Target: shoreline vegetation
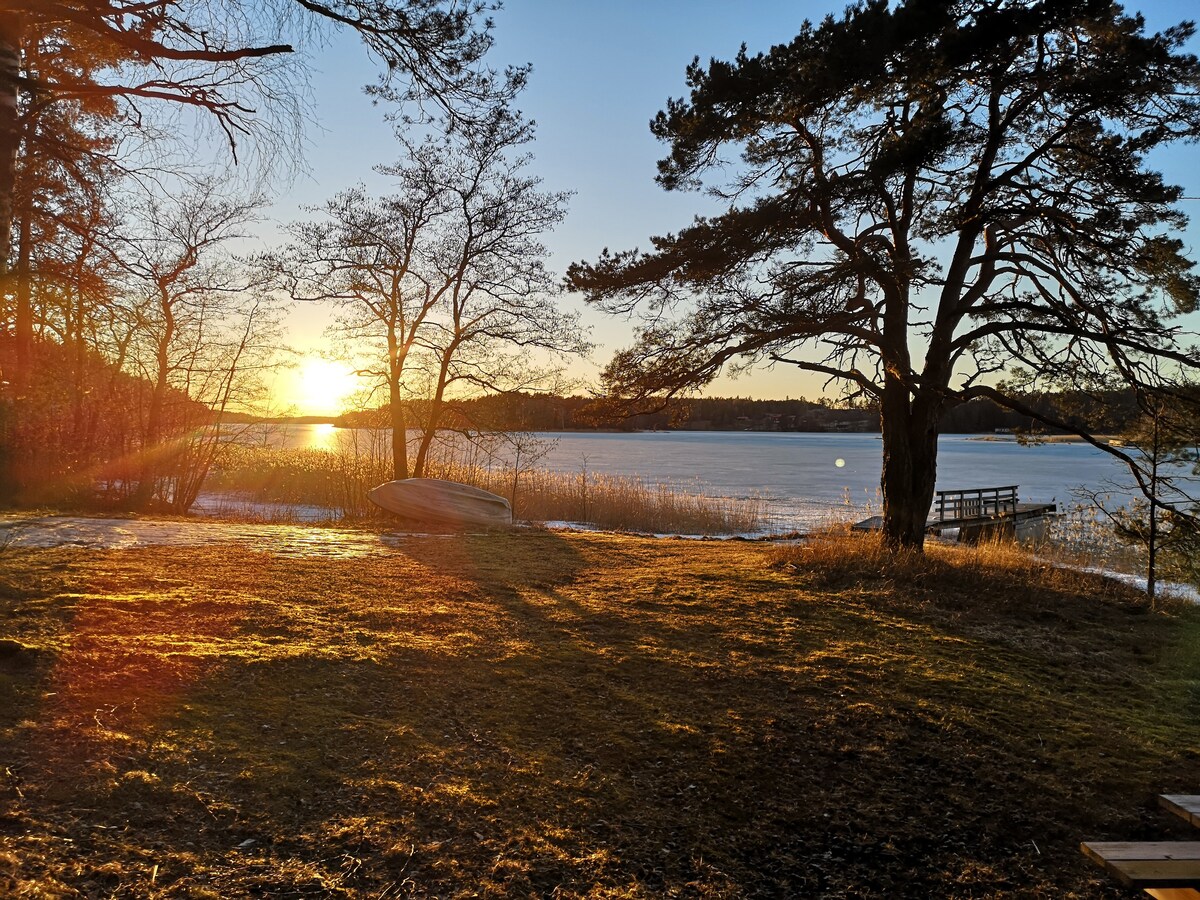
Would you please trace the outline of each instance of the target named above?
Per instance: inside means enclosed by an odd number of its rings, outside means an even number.
[[[701,481],[658,483],[635,476],[610,475],[587,470],[586,457],[575,472],[548,471],[537,464],[554,443],[526,433],[463,436],[452,432],[437,443],[425,475],[480,487],[510,500],[516,521],[573,525],[632,534],[764,538],[829,527],[845,527],[879,512],[875,502],[853,503],[848,495],[822,512],[814,509],[804,523],[777,521],[766,500],[757,496],[730,497],[715,495]],[[260,433],[238,429],[221,440],[194,511],[205,519],[241,523],[385,527],[398,521],[366,500],[370,489],[391,479],[389,435],[378,429],[357,428],[341,431],[326,449],[281,447],[282,433],[268,429]],[[1145,572],[1144,551],[1118,539],[1111,523],[1095,508],[1071,503],[1051,523],[1048,538],[1035,549],[1043,557],[1068,566],[1097,569],[1136,577]],[[112,493],[79,494],[77,502],[50,506],[99,513],[127,511],[119,481]],[[1164,557],[1161,564],[1167,580],[1194,586],[1195,567]],[[994,435],[979,440],[1013,441],[1014,435]],[[420,523],[399,523],[402,528],[420,527]]]
[[[1187,826],[1153,812],[1155,794],[1194,790],[1200,723],[1189,700],[1200,683],[1200,608],[1174,604],[1153,612],[1139,593],[1097,576],[1062,570],[1006,547],[930,547],[925,556],[885,552],[876,537],[828,533],[790,548],[740,542],[661,541],[623,534],[528,531],[410,538],[353,559],[286,557],[247,547],[5,550],[0,579],[0,756],[6,827],[0,830],[0,893],[13,896],[234,897],[250,896],[605,897],[879,896],[1116,898],[1122,893],[1077,851],[1080,840],[1180,840]]]
[[[529,433],[472,434],[468,442],[452,433],[436,444],[427,475],[474,485],[510,499],[517,521],[577,524],[602,530],[643,534],[757,537],[798,530],[796,522],[777,521],[767,501],[757,496],[718,497],[702,482],[655,483],[638,478],[607,475],[588,470],[586,460],[573,472],[551,472],[537,467],[548,443]],[[391,479],[390,444],[384,431],[367,428],[338,430],[330,449],[282,449],[281,432],[230,424],[231,441],[223,437],[195,508],[204,518],[249,523],[386,527],[394,521],[366,500],[367,490]],[[1118,540],[1111,525],[1097,510],[1072,506],[1052,525],[1050,539],[1038,552],[1072,566],[1095,567],[1135,576],[1145,571],[1144,553]],[[127,486],[118,479],[111,485],[93,480],[38,503],[39,507],[106,513],[129,511]],[[864,519],[879,512],[876,501],[853,503],[848,496],[830,506],[825,515],[815,510],[803,527],[834,526]],[[1165,576],[1170,581],[1195,584],[1195,567],[1168,563]],[[979,440],[1012,441],[1013,435],[978,435]],[[152,506],[146,512],[173,513],[168,507]],[[296,424],[326,424],[309,417]]]
[[[975,441],[1027,441],[1031,443],[1089,443],[1078,435],[1066,434],[1029,434],[996,433],[992,434],[976,434],[965,439]],[[1098,443],[1120,446],[1121,440],[1113,435],[1103,434],[1092,435]]]
[[[702,482],[656,484],[637,477],[607,475],[587,470],[586,464],[572,472],[553,472],[538,468],[537,440],[524,445],[530,464],[516,465],[496,447],[486,447],[470,441],[448,440],[438,444],[426,475],[479,487],[509,499],[516,521],[569,523],[606,531],[661,535],[767,537],[773,525],[765,501],[757,497],[732,498],[713,495]],[[204,516],[246,522],[382,526],[399,521],[367,500],[367,490],[391,479],[388,439],[377,432],[345,434],[332,449],[292,449],[236,443],[223,444],[206,482]],[[1048,537],[1035,548],[1044,557],[1071,566],[1102,569],[1135,576],[1145,571],[1145,559],[1137,547],[1119,541],[1111,525],[1097,509],[1071,503],[1052,521]],[[804,530],[846,527],[877,512],[873,505],[854,505],[848,496]],[[1171,577],[1190,583],[1192,576],[1171,571]],[[782,532],[796,532],[796,526],[788,522]]]
[[[508,498],[516,520],[526,521],[573,521],[611,530],[708,534],[746,533],[758,530],[764,521],[764,503],[754,498],[739,499],[708,496],[703,485],[653,484],[639,478],[599,474],[583,468],[571,474],[502,464],[486,454],[452,452],[434,459],[426,475],[475,486]],[[255,503],[320,507],[335,511],[341,520],[383,520],[391,516],[367,501],[367,490],[391,479],[389,461],[373,447],[357,448],[355,452],[323,450],[247,447],[230,444],[224,447],[207,482],[209,490],[230,496],[234,510],[240,497]]]

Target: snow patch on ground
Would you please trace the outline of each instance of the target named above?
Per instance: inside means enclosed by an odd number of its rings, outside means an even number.
[[[264,522],[284,521],[315,522],[327,522],[336,520],[339,515],[337,510],[327,507],[312,505],[299,505],[257,501],[227,493],[200,494],[189,511],[195,515],[209,517],[235,517],[260,520]]]
[[[1171,597],[1200,604],[1200,590],[1190,585],[1180,583],[1158,581],[1156,585],[1156,594],[1160,597]],[[1099,567],[1082,567],[1080,571],[1098,575],[1130,585],[1145,593],[1147,585],[1146,577],[1117,572]]]
[[[76,547],[102,549],[121,549],[152,546],[194,546],[237,545],[280,555],[300,557],[347,558],[391,552],[403,545],[405,539],[417,536],[448,536],[401,532],[379,533],[350,529],[271,524],[244,524],[207,521],[163,521],[143,519],[2,515],[0,519],[0,547],[27,548]]]

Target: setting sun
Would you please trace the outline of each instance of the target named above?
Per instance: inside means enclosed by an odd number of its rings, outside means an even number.
[[[295,405],[300,414],[311,415],[334,415],[340,413],[347,398],[362,386],[359,377],[344,363],[316,357],[307,357],[300,364],[292,380],[289,402]]]

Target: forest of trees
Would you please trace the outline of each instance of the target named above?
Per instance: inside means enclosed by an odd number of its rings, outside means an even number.
[[[592,397],[512,392],[455,401],[449,405],[440,424],[445,428],[469,431],[525,431],[538,432],[612,430],[630,431],[675,429],[724,431],[879,432],[879,407],[866,402],[835,403],[825,399],[811,401],[803,398],[779,400],[723,397],[671,398],[656,412],[616,416],[605,404]],[[1025,395],[1022,402],[1037,413],[1033,416],[1018,413],[982,398],[947,409],[939,426],[943,433],[988,434],[1012,432],[1019,435],[1066,434],[1067,429],[1047,429],[1042,420],[1049,418],[1074,423],[1097,434],[1117,435],[1132,427],[1140,414],[1134,392],[1114,390],[1100,394],[1073,393]],[[343,427],[376,427],[389,421],[385,410],[372,410],[345,414],[332,421]],[[427,413],[421,400],[406,403],[405,418],[414,423],[424,423]]]
[[[483,391],[539,386],[557,370],[525,363],[523,351],[578,352],[586,346],[573,318],[558,311],[539,236],[565,215],[565,195],[548,195],[525,170],[533,130],[513,105],[529,69],[495,70],[484,61],[493,40],[486,2],[336,0],[320,4],[243,0],[226,3],[12,2],[0,8],[0,503],[87,500],[98,491],[124,506],[185,512],[194,502],[218,448],[220,418],[232,409],[268,408],[267,375],[282,357],[281,321],[287,301],[329,303],[347,312],[339,323],[364,371],[377,371],[397,413],[413,398],[424,401],[426,428],[435,430],[440,400],[461,383]],[[238,252],[272,196],[301,166],[308,64],[337,30],[353,33],[378,65],[379,81],[366,87],[396,129],[398,162],[379,168],[398,184],[398,194],[381,199],[350,190],[330,200],[318,221],[293,225],[290,245],[261,253]],[[395,472],[403,478],[411,471],[400,440]],[[206,136],[215,139],[211,158],[197,153]]]

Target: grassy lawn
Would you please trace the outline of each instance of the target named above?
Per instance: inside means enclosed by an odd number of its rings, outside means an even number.
[[[11,551],[0,557],[0,703],[0,895],[44,897],[1102,897],[1125,896],[1078,853],[1080,839],[1186,839],[1189,831],[1153,806],[1157,792],[1200,792],[1200,615],[1194,608],[1151,612],[1122,587],[1034,564],[938,549],[927,562],[892,566],[868,549],[842,541],[788,552],[753,543],[656,540],[617,535],[528,532],[475,537],[426,536],[355,559],[294,559],[235,548]]]

